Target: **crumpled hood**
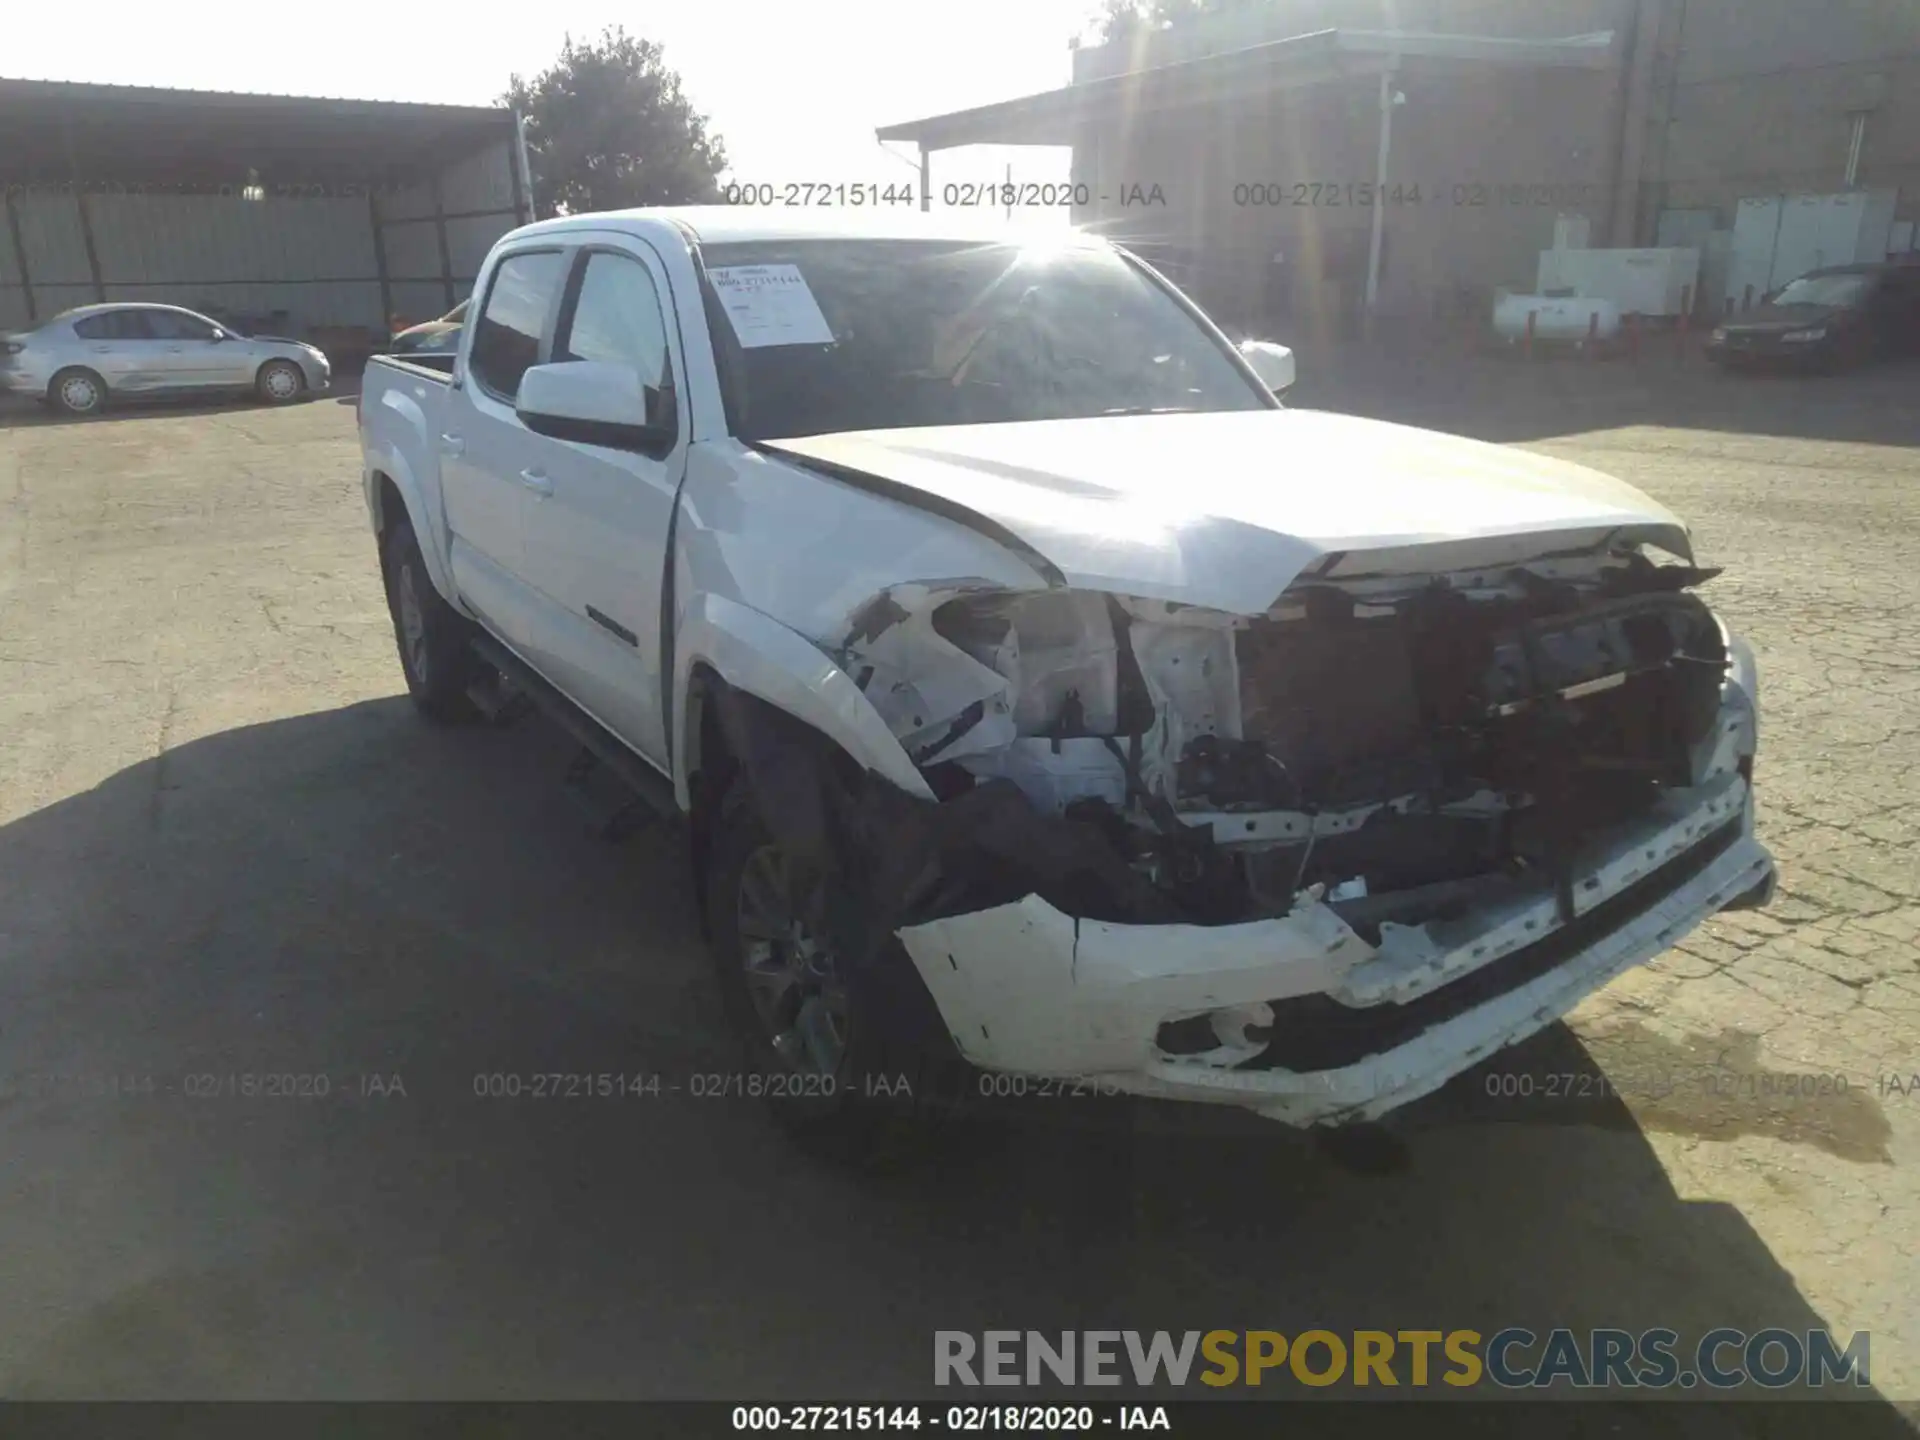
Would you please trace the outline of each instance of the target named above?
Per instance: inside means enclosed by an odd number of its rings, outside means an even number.
[[[1036,551],[1072,586],[1181,602],[1241,614],[1261,614],[1300,574],[1316,569],[1345,576],[1496,565],[1594,546],[1606,537],[1647,542],[1691,559],[1687,529],[1677,517],[1636,489],[1590,469],[1516,450],[1426,430],[1321,411],[1289,409],[1103,418],[853,432],[767,442],[763,448],[858,474],[881,490],[969,511]]]

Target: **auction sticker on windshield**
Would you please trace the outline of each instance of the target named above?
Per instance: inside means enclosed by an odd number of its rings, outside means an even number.
[[[791,264],[714,267],[708,273],[743,348],[832,343],[835,338],[798,266]]]

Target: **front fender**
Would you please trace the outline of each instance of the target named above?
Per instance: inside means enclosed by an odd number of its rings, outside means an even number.
[[[811,641],[761,612],[718,595],[704,594],[690,600],[675,637],[672,748],[676,797],[683,812],[691,808],[688,738],[694,718],[693,674],[703,664],[736,690],[754,695],[826,736],[858,762],[916,798],[933,800],[932,791],[886,724],[849,675]]]

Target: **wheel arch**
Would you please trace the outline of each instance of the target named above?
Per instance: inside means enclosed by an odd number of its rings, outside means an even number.
[[[443,548],[444,538],[432,521],[432,515],[418,482],[402,454],[396,448],[370,446],[364,478],[365,499],[383,565],[388,537],[395,525],[404,519],[414,531],[431,584],[447,602],[465,614],[457,598],[448,559]]]
[[[291,368],[299,378],[302,391],[307,390],[307,378],[305,369],[296,361],[288,357],[271,355],[262,359],[256,367],[253,379],[254,388],[258,391],[267,370],[276,365],[281,365]]]
[[[686,749],[693,801],[687,820],[697,914],[709,945],[722,935],[712,902],[716,849],[747,810],[768,838],[802,862],[803,872],[837,877],[841,884],[870,873],[869,860],[842,848],[853,837],[844,829],[848,801],[865,806],[873,796],[857,799],[854,786],[880,768],[824,729],[763,695],[732,685],[711,662],[692,666],[686,697]],[[971,1074],[925,981],[891,929],[866,930],[849,916],[872,917],[873,905],[827,906],[825,923],[849,982],[859,985],[865,1015],[878,1026],[870,1042],[881,1062],[872,1068],[894,1077],[913,1077],[902,1089],[910,1105],[925,1104]],[[922,776],[907,761],[917,796],[934,799]]]
[[[100,399],[94,410],[105,407],[113,392],[110,384],[101,372],[88,365],[75,363],[59,366],[48,379],[44,398],[49,404],[58,405],[57,392],[63,379],[69,375],[82,374],[91,378],[98,387]]]
[[[818,735],[861,767],[874,772],[916,798],[933,800],[933,793],[887,725],[848,674],[812,642],[765,614],[711,593],[691,600],[676,634],[671,737],[676,798],[683,810],[692,810],[701,773],[712,763],[719,723],[715,702],[724,692],[750,697]]]

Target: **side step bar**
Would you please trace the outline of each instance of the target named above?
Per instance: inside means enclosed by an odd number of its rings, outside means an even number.
[[[671,781],[632,751],[490,636],[482,635],[472,640],[472,648],[483,662],[492,667],[583,747],[597,763],[634,793],[636,798],[663,818],[678,819],[679,811]]]

